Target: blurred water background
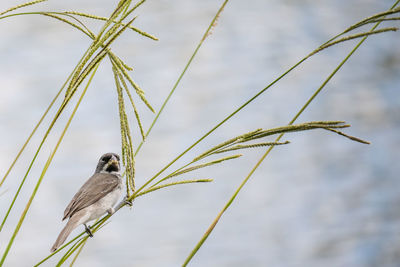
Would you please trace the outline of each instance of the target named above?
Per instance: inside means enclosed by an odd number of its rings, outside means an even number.
[[[319,131],[287,135],[283,140],[291,140],[292,144],[275,148],[244,188],[192,262],[190,266],[400,266],[400,181],[399,177],[400,121],[400,39],[397,32],[370,37],[334,78],[300,118],[299,122],[315,120],[345,120],[353,125],[346,132],[371,141],[372,145],[362,145],[330,133]],[[353,0],[295,1],[229,1],[211,36],[206,41],[137,158],[137,185],[141,184],[218,122],[310,51],[358,20],[389,8],[393,1]],[[180,266],[217,214],[264,151],[260,149],[246,152],[241,159],[192,174],[187,178],[215,178],[214,183],[183,186],[156,192],[136,200],[133,210],[123,209],[94,238],[89,240],[75,266]],[[90,43],[88,38],[62,23],[41,16],[23,16],[0,21],[0,149],[0,170],[3,175],[20,147],[51,100]],[[101,66],[46,176],[6,262],[6,266],[30,266],[47,256],[51,245],[66,222],[61,222],[63,211],[75,192],[92,173],[101,154],[110,151],[121,153],[117,101],[110,64]],[[134,26],[160,37],[158,43],[127,31],[113,47],[114,51],[136,70],[131,74],[158,110],[222,1],[146,1],[138,11]],[[329,49],[312,58],[264,94],[203,142],[183,159],[182,164],[210,146],[241,133],[259,128],[270,128],[286,124],[355,44],[351,42]],[[0,247],[3,251],[28,198],[73,106],[72,104],[57,124],[54,132],[45,146],[0,237]],[[0,190],[0,213],[2,218],[43,134],[43,126]],[[107,17],[118,2],[106,0],[52,1],[25,10],[75,10]],[[154,117],[142,104],[138,104],[146,129]],[[0,10],[16,5],[17,1],[1,0]],[[139,141],[138,130],[132,119],[136,145]],[[89,23],[96,33],[102,23]],[[51,260],[45,266],[52,266],[57,261]]]

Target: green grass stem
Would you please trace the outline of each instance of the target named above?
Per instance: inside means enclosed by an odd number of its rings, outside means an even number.
[[[206,31],[203,35],[197,46],[188,61],[183,70],[176,81],[168,95],[164,101],[161,107],[157,113],[150,126],[146,132],[143,139],[138,146],[137,151],[136,149],[135,155],[135,157],[140,150],[143,144],[145,139],[150,133],[155,124],[158,120],[159,117],[163,111],[166,105],[169,101],[171,97],[174,93],[180,82],[188,69],[199,50],[206,38],[208,36],[215,25],[217,20],[218,19],[229,0],[225,0],[213,18]]]
[[[189,255],[185,260],[182,266],[184,267],[188,265],[188,264],[204,243],[215,227],[219,221],[221,217],[230,206],[237,196],[241,190],[256,170],[259,167],[266,157],[275,146],[270,146],[267,150],[262,156],[251,170],[222,209],[218,214],[194,248]],[[315,98],[322,90],[331,79],[338,71],[347,61],[369,36],[365,36],[351,51],[334,70],[314,93],[293,118],[289,123],[289,125],[293,124],[297,119]],[[278,142],[283,137],[284,133],[282,133],[273,141]],[[371,31],[373,31],[379,26],[380,22],[378,22],[372,27]],[[397,0],[391,9],[393,9],[400,1],[400,0]]]
[[[0,266],[2,266],[14,241],[16,236],[18,233],[28,211],[36,194],[46,172],[50,164],[64,137],[67,130],[70,125],[75,114],[92,80],[97,69],[98,65],[97,65],[90,78],[89,78],[88,82],[81,95],[71,115],[61,135],[54,149],[46,163],[43,169],[39,179],[35,186],[34,190],[31,195],[29,200],[22,214],[11,238],[8,244],[0,262]]]
[[[21,8],[32,5],[37,4],[48,0],[36,0],[34,1],[26,2],[26,3],[18,5],[14,7],[8,9],[2,12],[0,12],[0,16],[4,15],[5,14]]]

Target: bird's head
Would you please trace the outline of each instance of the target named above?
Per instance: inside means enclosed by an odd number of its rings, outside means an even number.
[[[114,153],[107,153],[103,155],[100,158],[96,168],[96,173],[105,172],[109,173],[114,172],[119,172],[120,170],[120,156]]]

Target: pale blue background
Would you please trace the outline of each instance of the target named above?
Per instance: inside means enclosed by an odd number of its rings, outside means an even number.
[[[399,266],[400,204],[399,154],[400,144],[400,40],[398,32],[369,38],[298,120],[345,120],[354,126],[345,131],[373,142],[369,146],[355,143],[330,133],[319,131],[287,135],[292,144],[274,149],[239,195],[192,262],[191,266]],[[137,159],[137,184],[141,184],[228,114],[313,49],[358,20],[391,7],[392,1],[353,0],[295,1],[253,1],[229,1],[211,36],[204,44]],[[215,178],[215,183],[184,186],[157,192],[137,200],[132,210],[125,209],[118,213],[105,228],[89,241],[75,266],[180,266],[216,215],[265,150],[248,151],[242,159],[190,175],[186,178]],[[4,173],[23,142],[90,42],[88,38],[63,24],[45,17],[27,16],[0,21],[0,175]],[[79,187],[93,172],[99,156],[108,151],[120,152],[120,140],[115,91],[110,67],[107,62],[99,70],[42,184],[6,262],[6,266],[30,266],[46,256],[58,233],[64,225],[61,221],[63,210]],[[113,50],[135,68],[133,78],[145,91],[150,102],[158,109],[177,78],[222,1],[160,1],[146,1],[136,13],[138,17],[134,25],[159,37],[160,41],[155,42],[129,31],[113,46]],[[268,128],[286,124],[315,90],[356,43],[350,42],[330,49],[314,57],[268,91],[216,132],[185,158],[183,163],[210,146],[238,134],[261,127]],[[2,252],[46,159],[59,136],[67,118],[66,113],[60,120],[27,180],[18,203],[0,237],[0,248]],[[118,2],[109,0],[75,1],[52,1],[25,10],[76,10],[107,16]],[[2,217],[43,133],[42,127],[0,191],[0,213]],[[154,116],[138,104],[146,129]],[[16,5],[16,1],[2,0],[0,10]],[[139,141],[137,129],[132,121],[136,145]],[[50,261],[46,266],[53,266],[56,261]],[[67,110],[68,115],[72,110],[72,104]]]

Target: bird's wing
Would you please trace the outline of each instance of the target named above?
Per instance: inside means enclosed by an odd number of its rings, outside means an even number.
[[[64,212],[64,216],[63,220],[71,216],[80,210],[84,208],[89,206],[105,196],[118,186],[120,182],[120,178],[115,175],[111,174],[101,173],[95,173],[79,190],[75,195],[67,207]]]

